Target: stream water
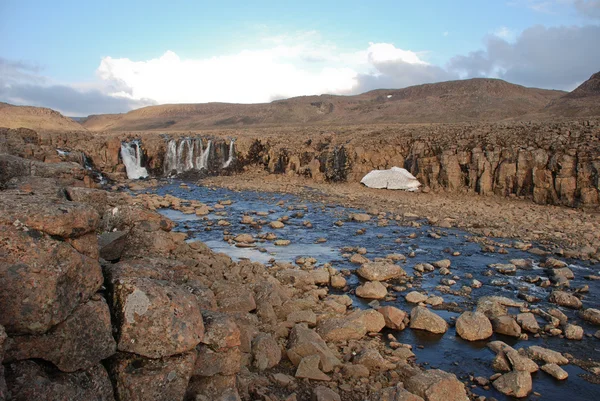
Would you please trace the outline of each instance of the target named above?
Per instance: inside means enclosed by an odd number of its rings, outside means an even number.
[[[425,274],[414,282],[430,294],[443,296],[445,303],[454,302],[466,310],[472,310],[478,298],[487,295],[498,295],[516,299],[519,292],[523,291],[541,298],[540,302],[531,306],[546,309],[557,306],[546,302],[551,289],[538,287],[522,280],[527,276],[547,277],[546,271],[539,266],[541,257],[509,247],[506,254],[483,252],[479,244],[471,241],[468,232],[452,229],[434,229],[443,232],[441,239],[429,237],[433,227],[423,224],[419,227],[401,226],[391,219],[386,227],[378,226],[376,217],[365,223],[348,221],[348,214],[360,211],[318,201],[318,192],[304,199],[289,195],[248,191],[238,192],[189,184],[188,188],[180,188],[181,181],[171,181],[150,191],[161,195],[171,194],[182,199],[198,200],[212,206],[220,201],[230,200],[234,203],[222,209],[227,215],[210,214],[203,218],[169,209],[159,211],[177,223],[176,230],[188,233],[189,238],[203,241],[216,252],[222,252],[238,260],[244,258],[263,263],[274,260],[294,262],[298,256],[315,257],[320,265],[327,262],[339,270],[346,269],[353,270],[359,267],[342,256],[342,247],[365,247],[368,252],[365,256],[371,259],[395,253],[408,254],[414,251],[415,257],[398,263],[411,275],[414,265],[448,258],[452,261],[451,274],[461,277],[452,288],[457,290],[471,282],[463,277],[467,272],[484,284],[480,289],[474,289],[470,298],[439,293],[436,289],[442,277],[436,272]],[[470,375],[488,377],[495,373],[490,366],[495,355],[484,346],[489,341],[499,339],[517,348],[539,345],[562,352],[567,352],[582,360],[600,360],[600,340],[590,336],[599,328],[590,325],[578,317],[574,310],[558,307],[569,317],[569,321],[582,326],[587,334],[582,341],[571,341],[555,337],[534,338],[532,334],[526,342],[496,334],[488,340],[470,343],[459,338],[452,327],[443,335],[434,335],[416,330],[390,331],[400,342],[412,345],[418,363],[452,372],[463,380]],[[529,399],[554,400],[600,400],[600,385],[587,382],[582,376],[590,374],[576,365],[562,366],[569,374],[569,378],[561,383],[542,371],[533,374],[533,391],[541,395],[530,394]],[[600,281],[587,281],[583,276],[600,274],[600,266],[578,261],[567,261],[576,276],[571,282],[572,289],[588,284],[590,289],[583,299],[584,308],[600,308]],[[233,234],[274,232],[279,238],[291,240],[290,246],[276,246],[271,242],[258,243],[256,248],[238,248],[223,240],[224,230]],[[484,275],[490,263],[507,263],[516,257],[533,260],[533,267],[529,270],[519,269],[516,275]],[[283,229],[272,230],[266,224],[261,231],[240,223],[241,216],[251,211],[268,213],[267,217],[252,217],[272,221],[284,216],[290,217]],[[409,312],[413,306],[404,300],[404,296],[410,289],[403,293],[397,293],[397,300],[380,304],[391,304]],[[500,399],[508,399],[492,387],[489,391],[475,387],[474,393]],[[435,311],[448,321],[460,314],[445,310]],[[347,278],[351,288],[361,283],[355,274]],[[354,297],[355,306],[365,308],[369,307],[364,300]],[[232,226],[223,227],[216,224],[217,220],[227,220]],[[507,284],[500,286],[492,284],[492,280],[505,280]],[[459,256],[451,256],[448,250],[461,252]],[[339,220],[345,221],[341,228],[333,224]],[[326,243],[316,243],[318,238],[326,238]],[[355,232],[360,229],[367,229],[361,236]],[[311,221],[312,228],[308,228],[302,223]],[[507,244],[511,241],[497,239],[498,242]],[[538,318],[542,327],[546,323]],[[417,237],[408,238],[413,232]],[[519,313],[515,308],[510,313]]]

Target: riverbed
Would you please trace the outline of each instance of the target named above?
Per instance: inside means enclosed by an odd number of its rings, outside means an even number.
[[[534,345],[539,345],[572,355],[581,360],[600,360],[600,340],[592,336],[598,328],[586,323],[573,310],[557,307],[569,317],[569,322],[582,326],[586,334],[581,342],[557,337],[529,337],[527,341],[495,334],[489,340],[471,343],[457,337],[451,321],[464,310],[472,310],[479,297],[487,295],[501,295],[516,300],[519,293],[536,296],[540,301],[530,306],[546,310],[557,306],[546,301],[552,288],[544,288],[524,281],[531,276],[548,277],[546,270],[540,267],[543,257],[512,247],[512,240],[488,238],[495,252],[483,248],[470,233],[456,229],[433,227],[416,218],[408,223],[402,218],[402,226],[390,215],[380,218],[374,216],[367,222],[351,221],[349,215],[365,211],[330,204],[327,197],[317,192],[302,197],[286,194],[252,191],[235,191],[190,184],[174,180],[149,191],[160,195],[171,194],[181,199],[198,200],[210,206],[231,201],[229,205],[201,217],[167,209],[159,211],[177,223],[176,231],[187,232],[189,240],[201,240],[216,252],[223,252],[235,260],[248,259],[269,265],[277,261],[293,262],[299,257],[317,258],[317,266],[328,263],[339,270],[356,270],[360,265],[349,262],[343,247],[366,248],[365,257],[372,259],[393,254],[411,255],[403,262],[397,262],[412,276],[415,264],[432,262],[442,259],[450,259],[454,290],[470,285],[472,278],[479,280],[484,286],[472,290],[471,296],[452,295],[439,290],[440,280],[444,277],[435,272],[414,278],[413,287],[401,292],[389,291],[398,298],[380,305],[390,304],[409,312],[413,305],[405,301],[404,294],[419,288],[431,295],[443,296],[444,304],[435,311],[452,325],[444,335],[434,335],[415,330],[390,331],[400,342],[412,345],[419,364],[442,369],[454,373],[462,380],[470,384],[469,376],[490,377],[494,372],[490,366],[495,355],[485,347],[488,341],[501,340],[517,348]],[[600,385],[584,380],[590,373],[572,363],[563,367],[569,374],[567,381],[559,382],[542,371],[533,374],[533,392],[530,399],[555,400],[573,398],[584,400],[600,400]],[[600,282],[584,279],[589,275],[600,275],[600,265],[576,260],[565,260],[576,276],[570,283],[571,289],[589,286],[589,291],[583,295],[584,308],[600,308]],[[241,248],[224,239],[224,235],[250,234],[254,236],[270,232],[291,242],[288,246],[276,246],[273,241],[259,241],[254,248]],[[488,264],[507,263],[512,259],[530,259],[531,268],[518,270],[515,275],[489,274]],[[272,229],[266,224],[254,227],[239,222],[244,214],[265,222],[286,219],[284,228]],[[476,387],[473,393],[506,400],[500,392]],[[352,295],[356,308],[371,308],[368,302]],[[350,289],[354,289],[361,281],[356,274],[347,277]],[[219,225],[218,221],[226,221],[230,225]],[[542,327],[546,323],[538,317],[538,321]]]

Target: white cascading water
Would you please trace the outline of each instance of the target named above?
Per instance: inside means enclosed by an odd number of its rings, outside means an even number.
[[[199,170],[208,169],[209,160],[213,145],[212,140],[208,140],[205,148],[203,148],[202,138],[182,138],[180,139],[172,139],[168,141],[164,162],[164,173],[168,175],[173,173],[178,174],[193,170]],[[231,140],[227,157],[227,160],[222,163],[222,168],[229,168],[235,159],[235,140]]]
[[[187,145],[187,156],[185,159],[185,170],[183,171],[186,171],[194,169],[194,148],[193,144],[192,139],[188,138],[184,140]]]
[[[209,158],[212,145],[212,141],[210,139],[207,144],[206,148],[202,154],[201,159],[201,164],[200,168],[208,169],[208,160]]]
[[[234,160],[235,146],[235,141],[233,138],[230,142],[228,159],[227,160],[223,165],[223,168],[228,168]]]
[[[148,177],[148,173],[146,168],[141,166],[141,151],[139,141],[133,141],[129,143],[127,142],[122,142],[121,147],[121,157],[124,164],[126,168],[127,175],[129,179],[137,179],[144,178]]]
[[[202,170],[202,159],[203,149],[202,140],[199,138],[195,138],[194,141],[194,152],[196,156],[194,160],[194,168],[198,170]]]
[[[170,174],[173,170],[177,170],[177,141],[173,139],[168,142],[167,148],[167,152],[165,158],[165,163],[164,170],[165,174]]]
[[[177,173],[181,173],[185,171],[185,161],[183,157],[185,148],[186,142],[185,140],[181,140],[177,148],[177,155],[176,153],[177,161],[177,165],[176,169]]]

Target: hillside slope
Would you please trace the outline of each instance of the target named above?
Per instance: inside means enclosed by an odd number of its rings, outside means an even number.
[[[573,91],[559,98],[554,100],[546,107],[545,112],[555,116],[574,117],[581,117],[600,116],[600,72],[597,72]]]
[[[27,128],[39,131],[78,131],[85,130],[80,124],[54,110],[46,108],[27,106],[16,106],[0,102],[0,127],[11,128]]]
[[[354,96],[340,96],[328,95],[299,97],[260,104],[232,104],[226,103],[178,104],[151,106],[135,110],[125,114],[91,116],[81,124],[89,130],[100,131],[108,130],[119,131],[146,130],[190,130],[203,128],[265,126],[309,124],[327,124],[396,123],[446,123],[477,121],[496,121],[509,118],[515,118],[540,110],[553,100],[563,96],[564,92],[523,87],[500,80],[480,78],[421,85],[401,89],[377,90]]]

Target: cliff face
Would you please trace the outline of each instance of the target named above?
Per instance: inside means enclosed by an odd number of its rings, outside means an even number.
[[[28,155],[44,162],[57,158],[55,148],[78,150],[86,154],[95,166],[110,177],[124,177],[124,169],[119,156],[120,145],[123,140],[141,139],[145,165],[152,176],[162,176],[165,172],[165,157],[169,140],[187,137],[202,138],[205,149],[208,140],[212,141],[215,157],[220,157],[231,138],[235,138],[235,166],[220,171],[223,175],[242,170],[248,166],[259,166],[275,174],[301,175],[322,182],[358,182],[369,171],[397,166],[406,168],[431,190],[528,198],[537,203],[573,206],[598,206],[600,197],[600,121],[574,121],[559,123],[540,123],[368,126],[346,127],[335,131],[316,128],[286,128],[240,131],[211,131],[164,134],[142,132],[94,135],[89,133],[45,134],[38,139],[44,151],[29,149]],[[10,138],[16,131],[8,130],[4,135]],[[30,136],[32,131],[21,131],[26,134]]]

